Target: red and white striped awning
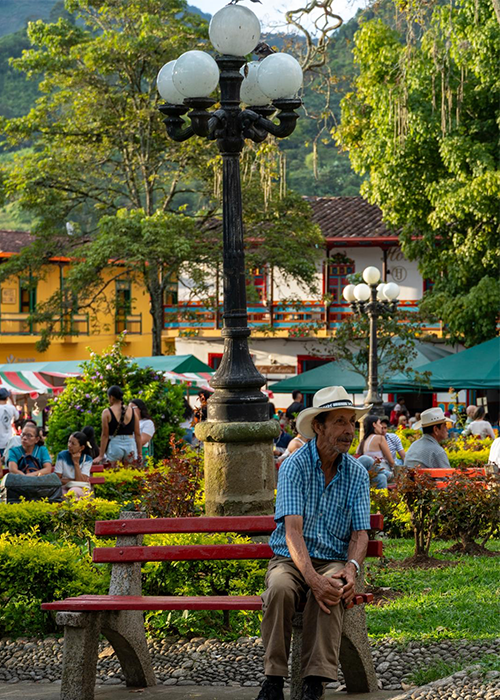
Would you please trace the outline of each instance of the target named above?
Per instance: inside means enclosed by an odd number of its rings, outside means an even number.
[[[32,398],[36,398],[40,394],[60,394],[63,390],[65,386],[54,386],[49,379],[49,375],[43,375],[45,373],[28,371],[0,371],[0,387],[5,388],[13,394],[29,394]],[[58,376],[71,376],[58,373]]]

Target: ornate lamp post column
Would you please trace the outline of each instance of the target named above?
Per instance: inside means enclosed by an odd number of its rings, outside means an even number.
[[[366,314],[370,321],[369,345],[368,390],[365,401],[365,405],[374,404],[371,413],[377,415],[384,415],[382,397],[379,391],[378,370],[377,321],[379,317],[395,313],[397,306],[397,301],[400,291],[399,286],[394,283],[380,283],[380,272],[377,268],[370,266],[363,271],[363,278],[365,282],[357,285],[349,285],[344,288],[343,293],[344,298],[349,302],[353,311],[359,315]]]
[[[302,83],[302,71],[297,61],[289,54],[273,53],[262,61],[248,63],[244,57],[253,51],[260,39],[260,22],[252,11],[241,5],[228,5],[214,15],[209,26],[210,39],[218,54],[216,60],[203,51],[189,51],[164,66],[158,76],[158,90],[167,103],[159,108],[164,115],[168,136],[177,141],[183,141],[195,135],[216,141],[223,160],[223,251],[224,305],[223,322],[224,352],[221,364],[211,381],[215,391],[208,403],[208,421],[196,425],[196,434],[204,442],[206,502],[207,515],[223,515],[271,512],[273,507],[274,471],[271,440],[280,432],[276,422],[269,420],[268,399],[260,390],[265,381],[256,369],[249,353],[243,230],[240,172],[240,155],[247,138],[259,144],[270,134],[280,138],[290,135],[294,130],[301,101],[295,96]],[[220,109],[208,111],[215,101],[209,97],[219,83],[220,89]],[[242,110],[240,101],[250,106]],[[276,115],[279,124],[271,120],[272,115]],[[190,122],[183,119],[186,112]]]

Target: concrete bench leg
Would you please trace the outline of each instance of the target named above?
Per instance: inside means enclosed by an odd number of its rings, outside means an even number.
[[[292,625],[291,667],[290,690],[290,700],[301,700],[302,681],[301,670],[302,646],[302,631],[303,617],[302,613],[296,613],[293,618]]]
[[[87,613],[59,612],[56,617],[57,624],[64,627],[63,663],[61,690],[60,700],[94,700],[94,691],[96,680],[96,672],[101,619],[101,613]]]
[[[143,613],[139,611],[123,611],[119,612],[104,613],[102,624],[102,631],[114,649],[119,661],[126,681],[126,685],[132,687],[146,687],[156,685],[157,681],[154,673],[145,635]]]
[[[366,622],[366,616],[364,606],[359,605],[345,612],[343,625],[340,652],[340,662],[348,693],[374,692],[379,688],[369,643]]]

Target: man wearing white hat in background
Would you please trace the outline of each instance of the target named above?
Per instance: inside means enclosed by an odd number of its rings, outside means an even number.
[[[411,444],[406,454],[404,464],[405,468],[415,468],[419,466],[432,469],[441,468],[449,469],[450,465],[448,457],[445,451],[439,444],[445,442],[448,438],[448,432],[447,421],[451,420],[445,416],[441,408],[437,407],[425,410],[421,414],[421,420],[413,425],[413,429],[422,429],[423,437]]]
[[[303,617],[302,670],[303,681],[302,700],[319,700],[323,695],[323,681],[336,680],[344,609],[354,596],[354,582],[366,553],[370,523],[370,505],[369,476],[365,468],[347,453],[355,435],[355,425],[372,407],[355,407],[343,387],[326,387],[315,394],[312,408],[305,409],[298,415],[296,424],[299,434],[312,439],[283,462],[279,472],[275,517],[276,528],[269,541],[274,555],[269,564],[263,601],[262,636],[265,648],[264,662],[266,678],[257,700],[283,700],[284,677],[288,674],[288,661],[292,630],[292,619],[300,600],[306,601]]]

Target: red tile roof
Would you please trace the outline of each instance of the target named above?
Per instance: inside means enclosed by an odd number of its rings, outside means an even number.
[[[326,239],[372,239],[388,238],[397,240],[398,236],[397,232],[389,229],[383,221],[380,209],[375,205],[369,203],[361,197],[305,197],[312,207],[314,222],[319,225]]]
[[[29,232],[23,231],[0,230],[0,253],[18,253],[35,239]]]

